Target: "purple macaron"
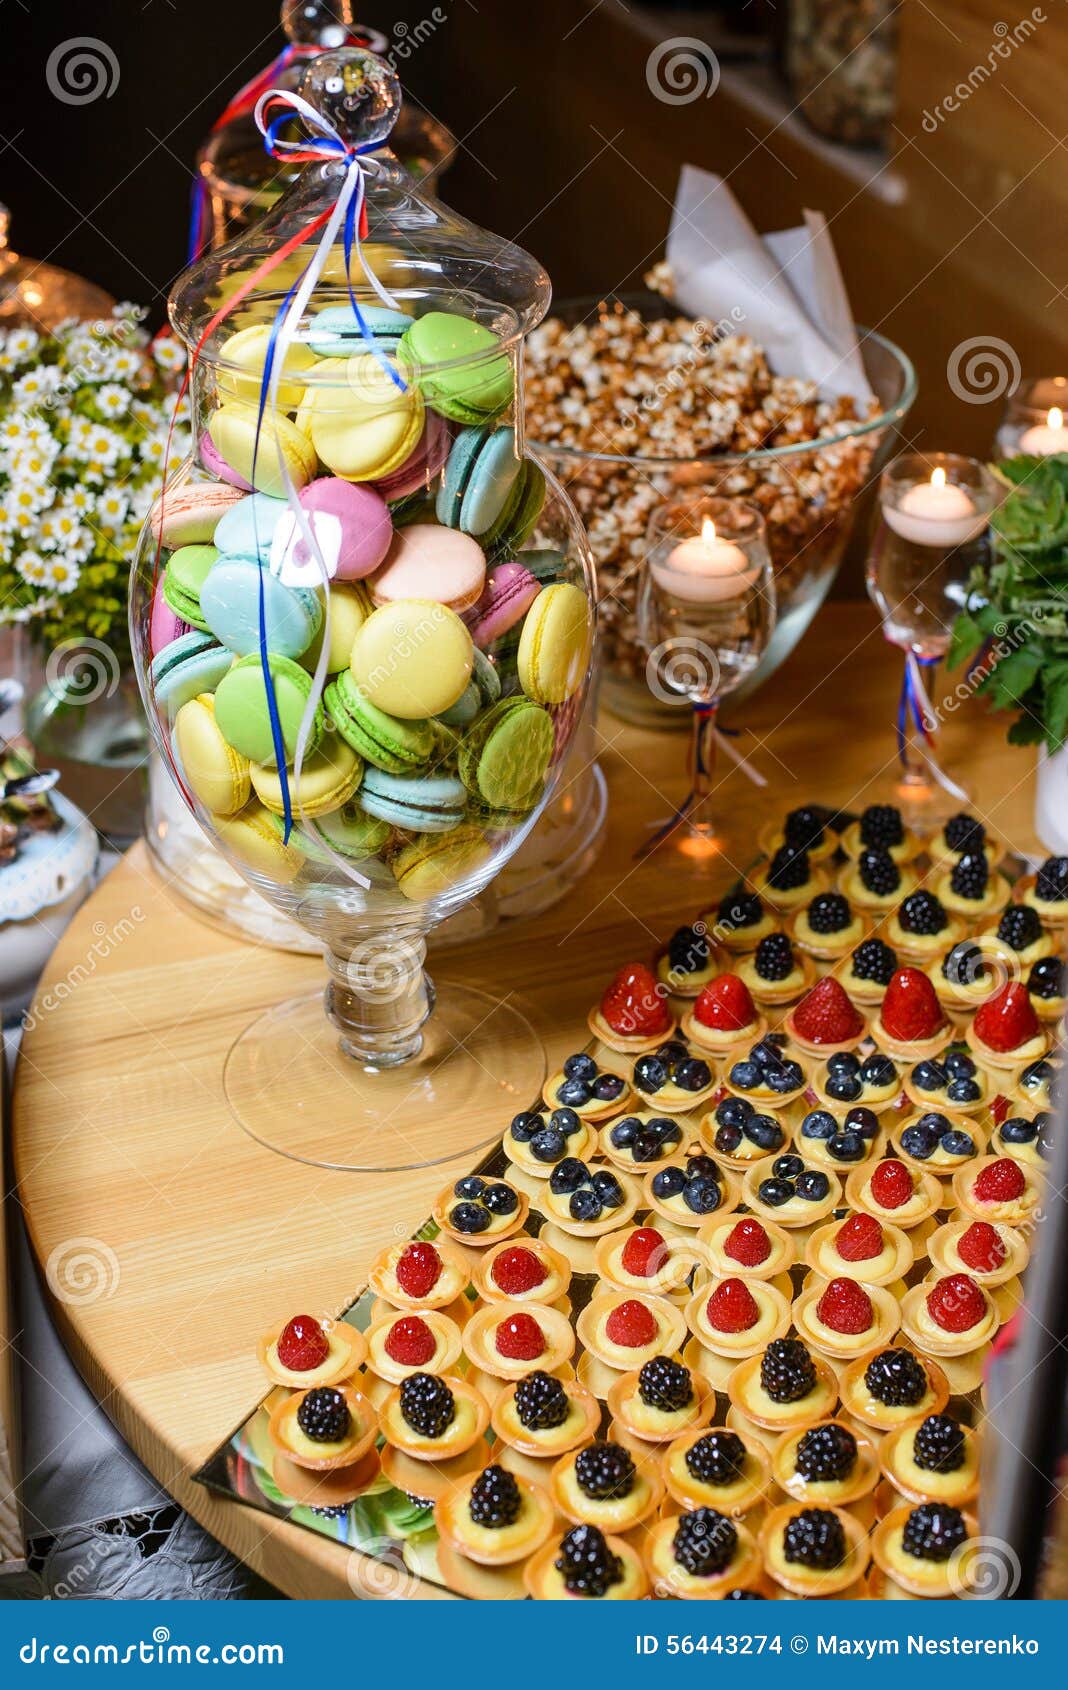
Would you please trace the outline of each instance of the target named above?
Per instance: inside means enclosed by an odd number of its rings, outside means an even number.
[[[190,631],[189,625],[179,618],[166,602],[163,595],[162,572],[154,590],[150,615],[149,642],[150,655],[154,657],[163,649],[185,633]]]
[[[498,565],[490,574],[478,603],[465,617],[474,644],[481,649],[489,648],[521,620],[541,590],[538,580],[518,562],[510,561]]]
[[[408,496],[421,489],[428,489],[443,467],[448,457],[451,444],[451,434],[446,421],[435,412],[427,410],[426,423],[417,445],[406,461],[391,474],[374,483],[375,488],[386,501],[392,502]]]

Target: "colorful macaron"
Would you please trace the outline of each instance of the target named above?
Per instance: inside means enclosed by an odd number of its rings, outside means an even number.
[[[463,820],[467,799],[467,791],[462,781],[447,774],[434,774],[405,776],[389,774],[369,767],[359,791],[359,802],[365,812],[395,827],[414,832],[441,833],[451,831]]]
[[[521,473],[523,460],[518,456],[514,429],[503,427],[498,429],[466,428],[457,435],[449,455],[436,503],[437,520],[445,526],[479,538],[492,530],[507,506],[515,484]]]
[[[286,584],[320,587],[323,583],[323,569],[330,580],[349,581],[365,579],[384,562],[393,536],[393,524],[384,499],[373,488],[335,476],[317,478],[300,491],[298,498],[318,553],[308,543],[294,513],[287,508],[280,521],[271,554],[272,566]]]
[[[337,731],[368,764],[389,773],[400,774],[424,767],[433,758],[436,742],[432,724],[426,719],[401,720],[380,709],[361,693],[350,671],[346,667],[326,689],[324,703],[327,715]]]
[[[254,493],[237,499],[223,514],[214,532],[213,541],[220,553],[266,563],[270,558],[274,535],[280,519],[290,511],[287,500],[262,493]]]
[[[212,540],[220,520],[243,497],[239,488],[217,481],[186,481],[165,489],[153,506],[150,518],[152,538],[169,551],[190,544],[206,543]]]
[[[391,857],[391,865],[397,885],[403,894],[413,902],[426,902],[436,898],[444,898],[456,886],[466,882],[492,861],[493,848],[479,827],[461,826],[445,834],[430,833],[415,836]]]
[[[427,404],[442,415],[461,424],[479,426],[495,419],[511,402],[514,390],[511,363],[500,351],[498,338],[484,325],[454,313],[432,311],[412,322],[401,342],[400,351],[412,368]]]
[[[335,475],[356,482],[373,481],[392,474],[404,464],[416,446],[423,430],[424,408],[418,385],[393,374],[373,353],[363,352],[337,363],[339,372],[337,384],[326,384],[311,390],[306,416],[311,443],[321,462]]]
[[[456,704],[438,715],[437,721],[448,728],[456,730],[469,727],[481,710],[495,703],[501,695],[501,680],[495,665],[476,647],[473,653],[472,675],[467,687]]]
[[[544,709],[525,698],[504,698],[476,720],[461,744],[458,769],[465,787],[493,809],[520,812],[532,808],[541,793],[555,744],[552,720]]]
[[[216,722],[230,745],[254,763],[275,766],[277,759],[267,689],[259,652],[238,659],[222,678],[215,691]],[[312,680],[308,673],[293,660],[272,654],[268,656],[267,669],[286,762],[292,764],[304,715],[312,695]],[[318,703],[312,716],[306,749],[307,756],[316,748],[325,727],[322,706]]]
[[[583,591],[572,583],[560,582],[543,589],[529,609],[523,624],[517,659],[520,682],[527,697],[543,704],[560,705],[581,687],[588,668],[592,643],[592,629],[589,603]]]
[[[189,789],[206,810],[215,815],[228,816],[236,814],[248,801],[251,789],[249,761],[229,744],[219,729],[215,719],[214,699],[210,693],[203,693],[183,704],[176,714],[173,732],[173,746],[182,775]]]
[[[277,497],[285,496],[287,474],[292,485],[298,488],[313,478],[317,467],[315,450],[305,435],[284,415],[260,415],[256,405],[233,401],[224,404],[211,415],[207,432],[221,462],[233,472],[230,479],[237,478],[237,483]]]
[[[538,580],[523,562],[513,561],[500,564],[488,574],[483,592],[477,604],[466,619],[475,646],[484,650],[491,647],[521,621],[542,590]]]
[[[201,612],[200,596],[203,585],[219,556],[217,549],[211,544],[194,544],[181,547],[170,555],[163,577],[163,597],[176,616],[189,625],[203,631],[208,631]]]
[[[233,654],[205,631],[191,630],[166,645],[151,662],[149,675],[153,698],[159,711],[173,720],[184,703],[203,693],[213,693],[233,663]]]
[[[350,304],[321,309],[312,320],[307,333],[307,345],[316,356],[322,358],[348,357],[355,353],[371,350],[372,341],[384,354],[394,355],[402,337],[411,324],[411,317],[402,312],[384,307],[361,305],[362,326]]]
[[[470,635],[457,614],[435,600],[409,599],[382,606],[361,627],[354,640],[351,661],[352,675],[365,697],[389,714],[408,720],[417,720],[440,714],[457,702],[468,684],[473,664],[473,648]]]
[[[337,810],[353,797],[361,781],[364,766],[357,754],[337,733],[325,735],[314,751],[303,760],[299,775],[289,775],[288,784],[291,812],[305,819],[321,816]],[[250,769],[251,782],[261,803],[274,814],[284,814],[285,802],[279,770],[271,765],[252,763]]]
[[[479,602],[485,582],[486,562],[481,546],[470,536],[436,524],[417,523],[397,530],[384,562],[368,584],[376,606],[402,600],[435,600],[461,615]]]
[[[221,557],[210,570],[200,591],[200,613],[203,623],[219,642],[241,657],[260,650],[261,630],[268,650],[283,657],[300,658],[319,632],[323,618],[322,601],[311,588],[286,586],[275,575],[257,563],[241,557]]]

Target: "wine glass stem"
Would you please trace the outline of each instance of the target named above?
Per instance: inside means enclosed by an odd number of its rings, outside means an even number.
[[[940,722],[935,712],[923,710],[924,721],[929,739],[925,742],[910,713],[906,718],[903,748],[903,784],[914,787],[929,786],[931,781],[929,759],[938,759],[938,741]],[[921,662],[919,654],[914,652],[918,672],[921,676],[927,697],[933,701],[936,696],[936,678],[939,667],[938,660],[925,659]]]
[[[330,976],[325,993],[326,1015],[339,1032],[341,1052],[370,1067],[394,1067],[419,1055],[423,1043],[422,1029],[432,1010],[434,998],[433,986],[423,967],[427,947],[423,935],[378,935],[359,941],[348,956],[327,948],[326,955]]]
[[[716,726],[719,704],[718,699],[694,699],[692,703],[690,761],[690,779],[691,807],[696,812],[711,794],[716,757]],[[711,818],[706,814],[701,820],[706,826]]]

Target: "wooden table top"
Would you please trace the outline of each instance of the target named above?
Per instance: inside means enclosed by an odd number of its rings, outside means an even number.
[[[74,920],[46,969],[16,1071],[13,1150],[18,1184],[36,1254],[57,1273],[82,1250],[104,1268],[103,1285],[53,1305],[70,1350],[88,1383],[148,1468],[217,1538],[291,1596],[348,1596],[358,1558],[327,1539],[209,1494],[189,1476],[264,1394],[254,1343],[271,1322],[298,1308],[342,1310],[365,1281],[365,1269],[378,1250],[422,1221],[449,1168],[387,1176],[321,1171],[266,1152],[232,1122],[222,1092],[222,1061],[233,1039],[260,1011],[323,980],[322,963],[233,941],[206,924],[161,883],[140,844],[105,881]],[[560,904],[528,925],[431,959],[431,972],[473,983],[504,980],[524,999],[553,1060],[585,1041],[585,1013],[616,965],[648,952],[680,922],[708,905],[733,877],[725,863],[713,864],[701,882],[683,883],[662,854],[636,867],[631,854],[652,821],[685,792],[683,736],[639,731],[605,716],[599,726],[599,753],[610,791],[609,836],[595,867]],[[809,799],[845,806],[891,795],[895,770],[893,729],[901,666],[865,604],[828,605],[788,664],[745,708],[743,748],[770,781],[762,792],[724,762],[719,799],[754,842],[761,821]],[[965,701],[949,717],[944,748],[990,828],[1022,849],[1032,849],[1033,757],[1004,743],[1004,725]]]

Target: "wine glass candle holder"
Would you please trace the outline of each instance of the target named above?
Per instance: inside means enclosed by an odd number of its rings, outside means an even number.
[[[1068,453],[1068,376],[1023,378],[1008,396],[997,436],[997,449],[1001,457],[1040,456]]]
[[[638,598],[639,634],[649,654],[646,677],[657,696],[690,701],[692,716],[689,792],[674,814],[658,826],[636,855],[645,857],[672,834],[684,855],[700,858],[721,853],[725,844],[724,827],[713,819],[711,806],[717,737],[717,715],[721,700],[751,675],[767,645],[775,622],[774,582],[763,520],[755,506],[717,496],[671,499],[652,513],[648,530],[646,567]]]
[[[880,514],[868,561],[867,590],[882,614],[885,637],[905,652],[905,667],[897,721],[898,752],[902,771],[898,794],[911,826],[922,833],[934,829],[955,803],[968,801],[967,791],[943,768],[938,749],[939,714],[929,698],[935,673],[948,648],[957,612],[963,607],[969,576],[986,555],[990,517],[998,499],[997,483],[979,460],[948,453],[905,453],[882,473],[879,497]]]

